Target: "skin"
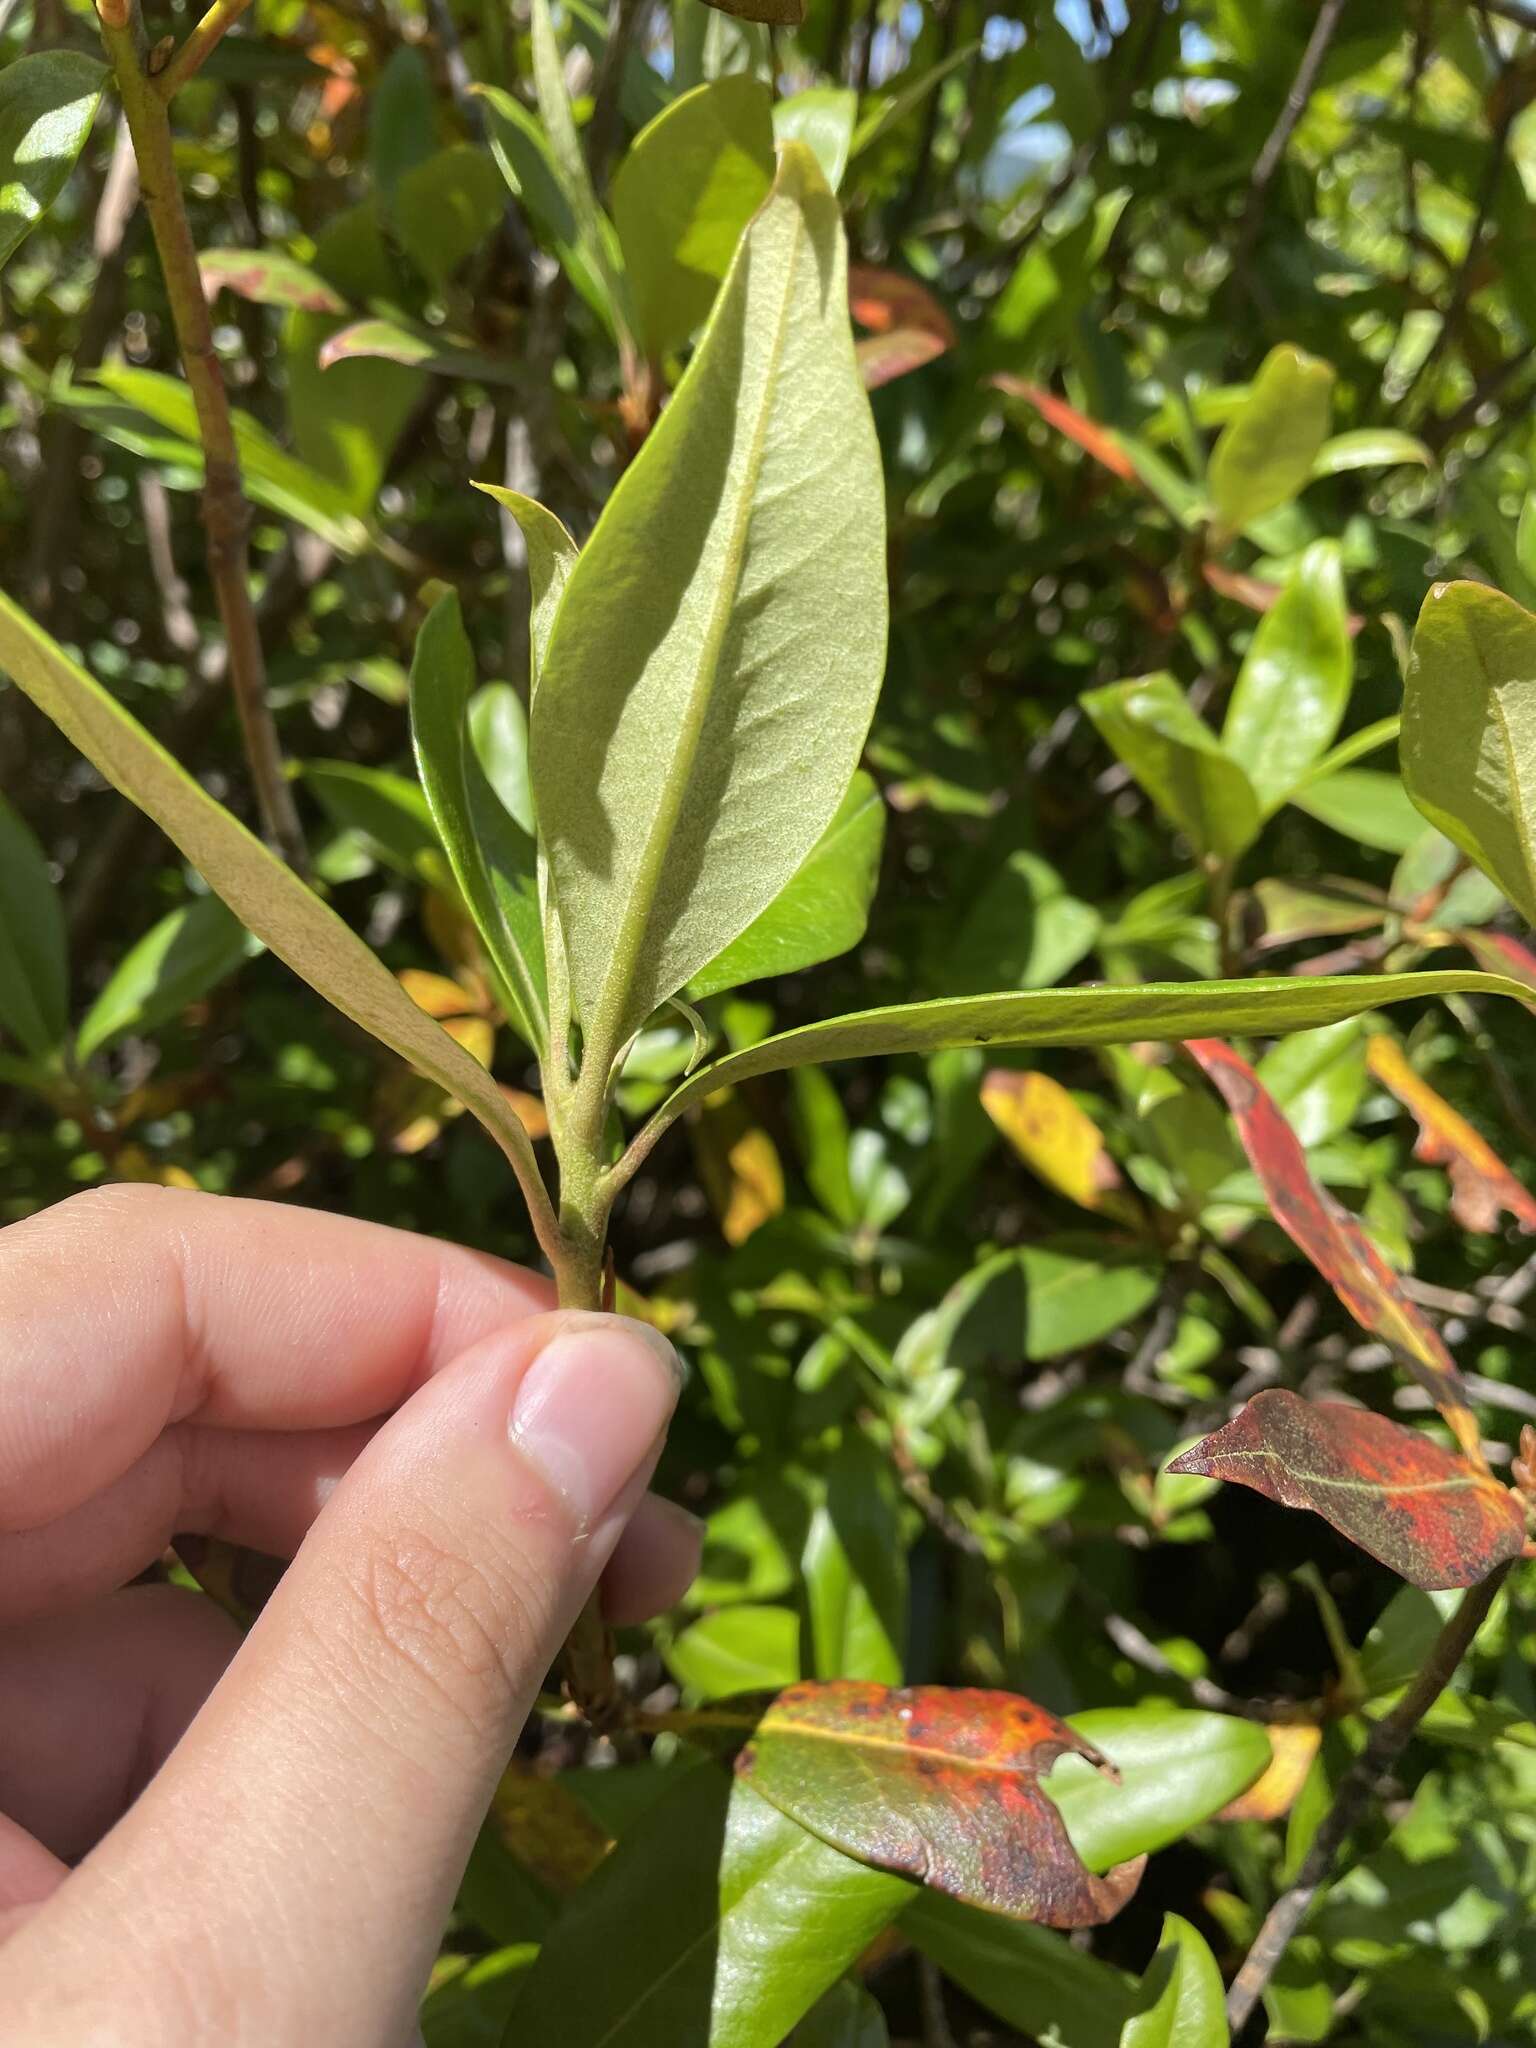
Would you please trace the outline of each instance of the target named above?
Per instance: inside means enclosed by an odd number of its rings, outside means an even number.
[[[697,1567],[697,1524],[645,1491],[681,1382],[674,1354],[654,1332],[624,1319],[555,1312],[546,1281],[483,1255],[344,1218],[177,1191],[119,1186],[82,1195],[0,1233],[0,2034],[30,2048],[170,2048],[208,2042],[301,2048],[320,2040],[387,2048],[416,2039],[414,2015],[458,1881],[491,1793],[567,1629],[600,1577],[610,1618],[635,1621],[675,1601]],[[204,1597],[169,1586],[128,1586],[176,1533],[208,1533],[295,1560],[246,1639]]]

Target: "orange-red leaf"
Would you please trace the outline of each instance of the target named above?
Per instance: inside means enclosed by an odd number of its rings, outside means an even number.
[[[1106,1201],[1123,1183],[1096,1124],[1064,1087],[1043,1072],[1000,1069],[986,1073],[981,1088],[982,1107],[1026,1164],[1052,1188],[1089,1210],[1130,1206]]]
[[[1358,1221],[1313,1180],[1295,1133],[1248,1063],[1219,1040],[1188,1041],[1186,1048],[1218,1088],[1233,1115],[1245,1151],[1263,1187],[1272,1215],[1326,1280],[1360,1326],[1391,1343],[1441,1409],[1463,1449],[1481,1465],[1479,1432],[1465,1401],[1459,1373],[1440,1336],[1409,1297]]]
[[[918,281],[891,271],[855,264],[849,271],[850,308],[854,319],[869,332],[869,338],[859,340],[856,351],[865,388],[873,389],[928,363],[954,346],[955,332],[949,317],[937,300]]]
[[[1475,929],[1463,929],[1455,935],[1485,971],[1504,974],[1536,990],[1536,956],[1521,942],[1505,934]]]
[[[1295,1803],[1310,1772],[1321,1743],[1322,1729],[1313,1721],[1273,1723],[1266,1730],[1271,1747],[1271,1762],[1258,1779],[1216,1815],[1221,1820],[1273,1821],[1286,1815]]]
[[[1039,385],[1008,373],[1000,373],[991,379],[993,386],[1009,396],[1021,398],[1034,407],[1047,422],[1122,480],[1137,481],[1137,474],[1130,457],[1110,430],[1099,425],[1069,403]]]
[[[1501,1212],[1508,1209],[1525,1231],[1536,1229],[1536,1202],[1478,1131],[1415,1072],[1399,1044],[1382,1033],[1371,1038],[1367,1051],[1368,1070],[1411,1112],[1420,1131],[1414,1155],[1425,1163],[1445,1166],[1452,1182],[1452,1214],[1465,1230],[1488,1234],[1497,1229]]]
[[[1500,1563],[1521,1553],[1525,1540],[1525,1515],[1515,1496],[1492,1477],[1423,1435],[1368,1411],[1340,1402],[1310,1403],[1295,1393],[1276,1388],[1256,1395],[1233,1421],[1172,1461],[1169,1471],[1242,1483],[1287,1506],[1312,1509],[1355,1544],[1425,1591],[1476,1584]]]
[[[862,1681],[790,1686],[767,1707],[737,1757],[736,1769],[759,1793],[805,1828],[857,1860],[912,1877],[942,1892],[1012,1918],[1066,1928],[1100,1924],[1118,1911],[1135,1889],[1144,1858],[1095,1877],[1083,1865],[1039,1779],[1061,1755],[1073,1752],[1113,1776],[1103,1756],[1058,1719],[1026,1699],[998,1691],[933,1687],[892,1688]]]

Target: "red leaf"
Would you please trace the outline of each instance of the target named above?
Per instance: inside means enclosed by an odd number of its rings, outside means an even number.
[[[1438,1333],[1408,1296],[1357,1220],[1312,1179],[1300,1141],[1250,1066],[1220,1040],[1189,1041],[1185,1047],[1224,1096],[1274,1217],[1321,1274],[1362,1327],[1392,1344],[1441,1409],[1464,1451],[1482,1466],[1479,1432],[1465,1400],[1460,1375]]]
[[[1525,1547],[1525,1517],[1516,1497],[1489,1475],[1422,1435],[1368,1411],[1340,1402],[1310,1403],[1294,1393],[1276,1388],[1256,1395],[1233,1421],[1172,1461],[1169,1471],[1239,1482],[1280,1503],[1317,1512],[1339,1532],[1417,1587],[1436,1590],[1473,1585]]]
[[[1452,1183],[1451,1215],[1468,1231],[1490,1234],[1497,1229],[1502,1211],[1508,1210],[1526,1232],[1536,1229],[1536,1202],[1478,1131],[1413,1070],[1397,1041],[1379,1033],[1370,1040],[1366,1057],[1369,1070],[1412,1114],[1420,1130],[1414,1156],[1426,1163],[1446,1166]]]
[[[990,379],[993,386],[1007,395],[1023,399],[1034,407],[1046,421],[1118,477],[1127,481],[1138,481],[1134,465],[1110,430],[1100,426],[1067,402],[1040,386],[1007,373],[1001,373]]]
[[[1464,928],[1455,935],[1485,971],[1503,974],[1536,989],[1536,956],[1518,940],[1501,933]]]
[[[955,345],[955,330],[946,312],[919,282],[895,272],[854,264],[849,273],[850,308],[855,320],[871,331],[871,338],[858,341],[856,351],[865,387],[872,390],[931,361]]]
[[[1074,1752],[1113,1777],[1113,1766],[1070,1728],[1028,1700],[998,1691],[933,1687],[892,1688],[869,1682],[792,1685],[777,1696],[758,1720],[736,1760],[736,1770],[755,1790],[809,1831],[858,1860],[908,1876],[937,1890],[1012,1918],[1067,1928],[1100,1924],[1120,1910],[1138,1883],[1144,1858],[1095,1877],[1084,1867],[1039,1779],[1061,1755]]]

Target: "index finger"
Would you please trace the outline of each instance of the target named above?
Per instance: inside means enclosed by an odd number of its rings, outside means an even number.
[[[135,1463],[169,1424],[190,1419],[207,1426],[301,1430],[357,1423],[389,1411],[450,1359],[496,1329],[553,1306],[553,1286],[540,1277],[489,1255],[354,1219],[256,1201],[145,1186],[120,1185],[88,1191],[0,1232],[0,1529],[27,1529],[76,1507]]]

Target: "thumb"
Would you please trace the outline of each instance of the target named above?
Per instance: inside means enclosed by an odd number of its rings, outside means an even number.
[[[673,1349],[651,1328],[616,1316],[557,1313],[534,1317],[482,1343],[420,1389],[378,1433],[336,1489],[273,1598],[191,1729],[136,1806],[5,1952],[6,1974],[34,1943],[47,1943],[50,1970],[31,2040],[193,2041],[387,2044],[410,2038],[418,1999],[480,1820],[543,1677],[644,1491],[682,1376]]]

